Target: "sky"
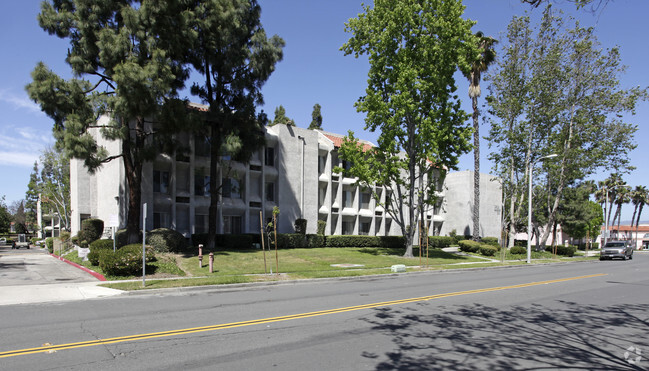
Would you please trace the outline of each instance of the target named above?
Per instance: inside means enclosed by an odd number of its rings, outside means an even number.
[[[262,10],[261,21],[268,35],[277,34],[285,40],[284,57],[263,88],[265,104],[261,107],[272,119],[275,107],[284,105],[287,116],[295,120],[297,127],[309,127],[314,103],[322,105],[323,130],[344,134],[351,129],[357,137],[375,142],[377,134],[365,131],[364,114],[356,112],[354,102],[364,94],[369,66],[366,59],[345,56],[339,49],[352,36],[344,32],[344,23],[362,12],[361,0],[259,0]],[[31,80],[30,73],[40,60],[61,76],[70,78],[70,71],[64,60],[68,46],[66,41],[49,35],[39,27],[36,18],[40,8],[40,0],[6,1],[0,14],[0,48],[3,52],[0,71],[0,171],[3,180],[0,186],[0,197],[4,196],[7,204],[24,198],[32,169],[43,150],[55,144],[51,132],[52,122],[27,95],[24,88]],[[646,16],[649,12],[649,0],[613,0],[593,13],[587,10],[575,10],[574,5],[564,0],[553,0],[554,6],[577,18],[582,26],[593,26],[603,48],[620,47],[622,63],[628,67],[626,74],[620,76],[622,88],[649,86],[649,75],[644,68],[649,57],[646,38]],[[534,9],[518,0],[465,0],[465,17],[478,22],[472,29],[504,41],[507,26],[513,16],[525,15],[526,10],[533,19],[538,19],[544,9]],[[624,176],[624,180],[633,187],[640,185],[649,186],[649,152],[646,147],[649,140],[649,102],[639,102],[635,116],[624,116],[627,121],[639,126],[634,138],[638,146],[631,154],[631,164],[638,169]],[[457,81],[458,91],[464,98],[462,106],[468,113],[472,108],[466,93],[469,83],[459,75]],[[492,165],[487,159],[489,151],[486,142],[481,140],[481,171],[490,172]],[[474,156],[470,153],[461,157],[458,170],[472,170]],[[622,220],[631,220],[633,206],[623,206]],[[590,178],[600,181],[610,175],[603,171]],[[487,135],[488,127],[482,125],[480,135]],[[185,96],[193,101],[198,101],[186,91]]]

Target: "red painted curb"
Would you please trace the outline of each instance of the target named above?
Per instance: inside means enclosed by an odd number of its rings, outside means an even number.
[[[101,281],[106,281],[106,278],[102,275],[89,269],[85,267],[70,261],[59,256],[54,254],[50,254],[51,256],[56,258],[62,261],[78,268],[90,274],[96,278]]]

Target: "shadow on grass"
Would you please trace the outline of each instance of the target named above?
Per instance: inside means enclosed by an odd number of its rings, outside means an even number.
[[[403,256],[405,253],[405,248],[384,248],[378,247],[376,248],[363,248],[359,249],[359,252],[366,254],[377,256],[382,255]],[[428,257],[432,259],[468,260],[468,257],[460,255],[445,252],[440,249],[435,248],[435,249],[430,248],[428,251]],[[419,257],[419,248],[413,246],[413,255],[415,258]],[[425,258],[427,253],[426,249],[421,250],[422,258]]]
[[[644,349],[647,345],[646,335],[649,330],[646,305],[632,304],[606,306],[584,305],[568,301],[558,301],[551,307],[540,305],[515,306],[510,309],[501,309],[477,304],[447,307],[424,303],[406,308],[393,307],[376,309],[373,316],[364,318],[377,331],[390,338],[394,346],[393,350],[384,354],[365,352],[361,354],[364,358],[384,360],[376,365],[376,370],[478,370],[530,370],[563,368],[593,370],[639,370],[648,363],[644,354],[640,363],[634,365],[628,362],[628,357],[635,361],[636,354],[625,354],[632,345]]]

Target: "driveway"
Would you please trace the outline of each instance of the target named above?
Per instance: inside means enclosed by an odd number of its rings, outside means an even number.
[[[76,300],[120,294],[120,291],[96,286],[100,281],[90,274],[49,255],[47,249],[41,248],[22,249],[14,250],[8,246],[0,246],[0,305],[19,304],[56,301]]]

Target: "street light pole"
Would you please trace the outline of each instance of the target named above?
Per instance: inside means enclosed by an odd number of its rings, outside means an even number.
[[[552,154],[550,155],[544,156],[532,162],[531,162],[529,170],[529,183],[528,206],[528,230],[527,253],[527,264],[531,264],[531,250],[532,228],[532,192],[533,172],[534,166],[538,160],[539,161],[559,156],[556,154]]]

